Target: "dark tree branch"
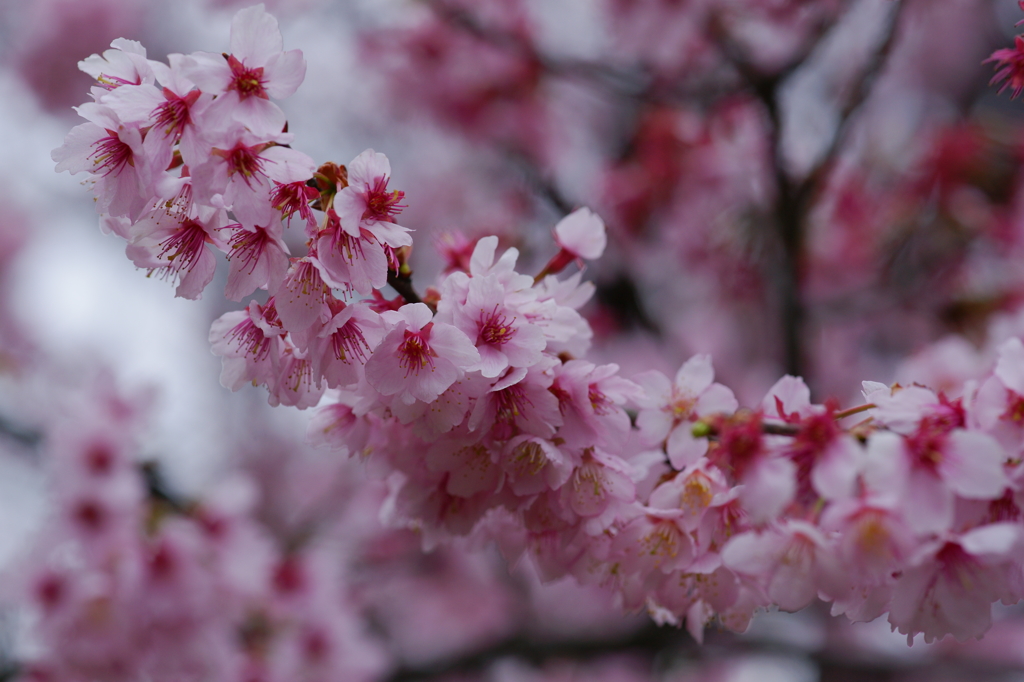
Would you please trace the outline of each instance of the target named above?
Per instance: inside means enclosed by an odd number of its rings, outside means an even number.
[[[801,199],[812,201],[824,186],[832,170],[847,139],[856,114],[868,99],[879,76],[887,64],[899,32],[900,21],[905,3],[900,0],[896,0],[889,14],[885,31],[879,47],[874,51],[849,91],[849,96],[840,109],[838,121],[828,145],[818,162],[812,168],[801,183],[800,192]]]
[[[826,38],[835,21],[823,21],[803,49],[782,68],[771,72],[760,70],[730,38],[719,19],[713,16],[710,30],[717,40],[723,54],[762,105],[768,118],[768,133],[773,165],[773,182],[776,194],[773,221],[780,248],[778,261],[769,271],[775,290],[781,326],[782,362],[785,372],[814,381],[809,375],[804,341],[807,312],[802,293],[803,268],[805,259],[807,219],[813,201],[831,167],[841,151],[853,115],[868,98],[878,75],[884,67],[896,39],[899,14],[904,3],[899,2],[891,12],[888,28],[880,46],[869,61],[840,112],[840,121],[821,162],[802,180],[794,180],[787,171],[784,156],[783,123],[780,110],[779,95],[781,84],[809,58]]]
[[[413,286],[411,277],[404,275],[400,275],[393,270],[389,270],[388,275],[387,282],[403,299],[407,303],[423,303],[422,299],[415,290]]]
[[[767,267],[775,266],[769,274],[774,283],[781,325],[782,361],[784,371],[795,376],[806,376],[803,340],[805,311],[801,293],[801,264],[803,249],[803,215],[793,183],[785,168],[782,134],[782,123],[778,96],[782,75],[797,69],[797,63],[777,74],[764,73],[748,60],[736,44],[732,42],[719,21],[713,21],[711,29],[725,58],[730,62],[762,105],[768,118],[768,135],[772,158],[773,182],[776,194],[773,220],[780,247],[779,263],[766,263]],[[805,58],[813,52],[813,47],[801,52]]]
[[[154,460],[144,461],[140,466],[140,471],[146,486],[148,496],[151,500],[162,504],[177,514],[188,515],[193,511],[194,504],[171,489],[162,473],[158,462]]]

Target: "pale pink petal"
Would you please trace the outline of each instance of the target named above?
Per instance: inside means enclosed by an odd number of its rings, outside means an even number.
[[[787,375],[777,381],[768,392],[762,403],[762,409],[766,416],[774,418],[784,418],[794,413],[805,417],[809,412],[811,404],[810,399],[810,390],[801,378]],[[779,414],[776,398],[782,403],[785,414]]]
[[[1024,395],[1024,344],[1018,337],[1011,337],[999,347],[999,358],[996,364],[995,373],[1009,389],[1020,395]]]
[[[863,448],[849,435],[839,435],[828,447],[811,472],[811,481],[815,491],[828,500],[846,499],[854,494],[858,475],[863,461]]]
[[[697,395],[709,387],[715,378],[710,355],[695,355],[688,360],[678,371],[675,378],[675,385],[677,389],[681,389],[693,395]]]
[[[243,9],[236,13],[231,24],[230,41],[231,53],[250,67],[262,66],[273,56],[283,51],[283,41],[276,18],[266,12],[263,3]]]
[[[739,404],[731,389],[721,384],[714,383],[701,393],[697,401],[695,412],[698,416],[702,417],[718,413],[733,414],[739,408]]]
[[[974,499],[992,499],[1000,497],[1010,483],[1003,470],[1003,464],[1007,458],[1006,453],[995,439],[988,435],[977,431],[955,430],[949,434],[943,459],[939,467],[942,476],[951,489],[963,497]]]
[[[745,475],[742,481],[743,487],[740,493],[741,504],[750,515],[752,523],[763,523],[778,517],[793,498],[796,491],[796,467],[789,459],[777,458],[764,458],[756,462]]]
[[[589,209],[584,207],[576,210],[560,220],[554,229],[557,242],[562,248],[580,258],[591,260],[600,258],[606,246],[607,241],[604,221]]]
[[[953,522],[954,506],[954,494],[942,479],[927,470],[915,469],[910,472],[900,506],[907,523],[918,534],[941,533],[949,529]]]
[[[271,58],[265,68],[265,75],[267,79],[265,90],[268,96],[275,99],[281,99],[292,96],[304,79],[306,71],[306,64],[301,50],[289,50]]]
[[[695,438],[692,434],[692,423],[684,422],[672,430],[667,440],[667,453],[672,466],[679,471],[694,463],[708,451],[708,441],[704,438]]]

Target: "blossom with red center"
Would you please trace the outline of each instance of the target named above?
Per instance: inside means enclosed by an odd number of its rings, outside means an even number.
[[[316,248],[326,276],[332,287],[345,290],[353,290],[364,295],[371,295],[378,289],[386,285],[389,265],[387,256],[383,247],[373,238],[364,233],[354,236],[343,229],[335,211],[329,208],[325,228],[318,232],[316,238]]]
[[[480,365],[469,369],[480,370],[484,377],[495,378],[510,367],[528,367],[540,361],[546,342],[543,331],[517,312],[508,299],[523,298],[519,295],[510,295],[495,275],[472,277],[469,282],[464,304],[442,300],[445,304],[439,306],[440,320],[449,321],[474,340],[481,357]]]
[[[231,80],[227,90],[237,92],[240,100],[244,100],[250,97],[258,97],[269,100],[265,87],[267,81],[263,67],[247,67],[235,55],[229,55],[227,59],[231,74]]]
[[[392,327],[364,366],[368,383],[383,396],[394,396],[403,403],[410,404],[417,400],[430,403],[465,374],[466,368],[479,362],[479,354],[468,337],[452,325],[433,322],[430,310],[424,303],[404,305],[397,311],[381,315]]]
[[[197,299],[212,280],[216,267],[216,255],[208,246],[213,246],[223,251],[227,248],[217,233],[225,219],[224,211],[204,208],[196,215],[169,214],[162,210],[158,210],[146,216],[133,225],[130,232],[130,241],[126,253],[138,267],[147,269],[151,275],[155,273],[164,278],[177,279],[176,296],[192,299]]]
[[[324,280],[315,249],[311,250],[308,256],[293,260],[277,295],[277,308],[285,328],[293,334],[301,334],[309,330],[312,325],[325,314],[329,312],[326,302],[331,296],[330,288]]]
[[[204,140],[200,127],[205,111],[214,100],[213,95],[196,89],[195,84],[183,75],[181,69],[183,55],[169,55],[170,66],[154,61],[151,66],[162,87],[149,83],[116,89],[102,100],[116,110],[123,120],[147,129],[144,146],[154,168],[158,170],[166,169],[172,163],[174,151],[178,151],[183,162],[190,167],[202,163],[209,149],[209,144]]]
[[[317,223],[310,204],[314,200],[319,196],[318,190],[304,181],[297,181],[289,183],[275,182],[270,199],[272,206],[282,212],[282,219],[289,220],[297,212],[307,225],[307,230],[315,231]]]
[[[926,643],[950,633],[959,641],[980,636],[991,626],[991,604],[999,599],[1016,601],[1017,561],[1021,539],[1021,530],[1016,524],[1003,522],[975,528],[961,535],[939,539],[922,548],[916,557],[911,559],[911,567],[903,571],[894,588],[889,613],[889,622],[912,642],[917,633],[923,633]]]
[[[467,426],[472,430],[479,430],[497,440],[507,440],[521,434],[529,434],[543,438],[551,438],[562,423],[557,397],[550,391],[552,379],[547,372],[558,361],[546,360],[529,368],[511,368],[482,396],[477,400]]]
[[[367,149],[356,157],[348,166],[348,186],[341,189],[334,198],[334,207],[344,231],[353,236],[359,236],[362,230],[367,230],[381,243],[394,248],[412,245],[412,240],[407,228],[395,224],[394,219],[404,206],[400,202],[404,196],[404,192],[387,189],[391,173],[390,164],[386,156],[371,149]]]
[[[637,402],[643,400],[643,393],[639,386],[619,376],[619,365],[611,364],[598,366],[583,360],[573,360],[554,367],[554,381],[550,390],[559,399],[559,408],[564,421],[559,431],[559,437],[572,447],[584,447],[597,443],[619,446],[624,444],[630,433],[630,418],[621,406],[628,401]]]
[[[379,315],[362,303],[345,304],[332,298],[328,300],[333,316],[310,342],[310,354],[314,361],[316,373],[323,375],[329,387],[335,388],[351,385],[359,381],[366,361],[383,336],[383,326]]]
[[[217,94],[217,98],[205,114],[211,127],[229,127],[232,122],[239,122],[258,136],[279,134],[285,125],[285,114],[269,98],[281,99],[293,94],[304,77],[306,65],[300,50],[284,51],[282,38],[276,19],[265,12],[263,4],[240,10],[231,23],[230,54],[226,57],[213,53],[195,53],[184,58],[181,71],[203,91]]]
[[[136,220],[146,208],[152,185],[151,164],[143,147],[142,132],[137,124],[123,122],[113,108],[87,102],[75,110],[88,121],[73,128],[66,137],[63,145],[52,152],[51,157],[57,163],[56,172],[68,171],[74,174],[84,171],[90,173],[95,180],[94,189],[98,202],[97,208],[100,212]]]
[[[251,300],[246,310],[228,312],[212,323],[209,337],[212,352],[222,358],[221,385],[233,391],[248,383],[263,384],[270,381],[276,372],[280,352],[278,348],[285,333],[277,314],[275,301],[272,297],[265,306]]]
[[[230,266],[227,284],[225,290],[225,297],[238,302],[259,288],[266,289],[275,294],[282,284],[289,267],[287,248],[283,240],[281,221],[277,220],[266,226],[259,226],[251,230],[237,224],[226,227],[230,234],[227,254]]]
[[[990,86],[1005,80],[997,92],[1001,94],[1006,88],[1011,88],[1011,99],[1018,97],[1024,89],[1024,37],[1017,35],[1015,39],[1015,44],[1013,48],[1006,48],[995,51],[984,63],[994,62],[997,70],[990,82]]]
[[[732,414],[738,407],[738,402],[729,388],[714,382],[714,372],[709,355],[700,355],[690,358],[678,371],[672,384],[659,372],[646,372],[635,378],[647,397],[636,420],[642,441],[649,445],[665,444],[666,451],[673,466],[680,470],[704,455],[708,447],[707,439],[694,437],[692,431],[693,423],[699,419],[717,413]]]
[[[287,184],[308,179],[316,169],[311,157],[282,145],[290,140],[290,136],[257,137],[247,129],[237,126],[221,135],[204,162],[191,169],[197,202],[230,208],[238,222],[248,228],[270,224],[276,212],[271,202],[272,183]]]
[[[267,383],[269,405],[274,406],[282,404],[304,409],[315,406],[325,391],[321,376],[315,370],[313,359],[290,341],[290,337],[285,337],[277,347],[279,354],[276,374],[271,381]]]

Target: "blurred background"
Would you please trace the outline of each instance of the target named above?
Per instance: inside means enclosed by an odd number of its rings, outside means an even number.
[[[551,257],[551,227],[574,207],[590,206],[608,223],[610,249],[584,273],[599,289],[585,313],[595,331],[595,358],[623,366],[625,375],[651,368],[672,372],[693,353],[711,353],[719,378],[750,406],[785,372],[805,377],[816,400],[857,404],[861,380],[915,382],[949,391],[990,368],[998,341],[1024,332],[1024,142],[1020,104],[990,85],[992,51],[1013,46],[1014,24],[1024,16],[1014,0],[278,0],[266,6],[280,21],[286,49],[302,49],[309,68],[297,94],[283,103],[296,147],[320,162],[346,163],[368,146],[389,155],[394,187],[406,191],[402,224],[416,229],[415,282],[424,289],[467,244],[488,233],[521,250],[529,273]],[[625,616],[599,588],[542,584],[525,561],[510,570],[493,549],[471,539],[423,554],[413,532],[384,529],[376,519],[385,490],[358,465],[303,446],[308,414],[289,408],[268,409],[263,389],[225,390],[206,340],[210,322],[230,308],[215,295],[197,302],[174,299],[172,286],[135,269],[116,240],[102,233],[81,176],[56,175],[49,151],[61,145],[92,82],[75,65],[121,36],[139,40],[154,60],[176,52],[226,51],[231,15],[246,3],[137,0],[0,0],[0,479],[0,565],[8,570],[3,646],[8,678],[130,679],[122,669],[31,667],[56,643],[22,605],[35,550],[61,500],[53,491],[62,462],[36,443],[84,404],[121,401],[140,413],[137,458],[148,463],[145,493],[165,503],[230,507],[254,525],[280,583],[296,556],[318,568],[339,653],[328,679],[407,680],[722,680],[1024,680],[1024,618],[1017,608],[997,607],[995,628],[980,642],[908,645],[883,622],[852,625],[820,608],[760,615],[745,636],[711,630],[701,648],[681,629],[654,627],[646,615]],[[246,657],[275,638],[253,635],[251,618],[233,645]],[[234,674],[208,672],[194,679],[227,679]],[[279,607],[301,620],[306,606]],[[81,624],[60,631],[73,639]]]

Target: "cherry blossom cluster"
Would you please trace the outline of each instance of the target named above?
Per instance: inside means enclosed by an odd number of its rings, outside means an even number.
[[[988,629],[992,602],[1016,603],[1024,594],[1024,540],[1018,496],[1024,425],[1024,344],[1014,338],[1002,345],[994,369],[953,399],[924,387],[865,384],[865,405],[844,411],[834,404],[815,405],[803,380],[784,376],[756,409],[740,409],[733,391],[715,381],[710,357],[699,354],[685,363],[672,380],[654,371],[626,379],[615,365],[586,361],[592,330],[579,312],[594,290],[579,274],[558,278],[572,262],[600,257],[606,245],[604,222],[585,207],[570,213],[553,228],[558,251],[537,276],[519,273],[517,249],[500,250],[496,236],[450,248],[448,272],[421,298],[413,288],[408,265],[411,231],[396,222],[405,194],[389,188],[390,166],[385,156],[368,149],[346,166],[316,163],[289,147],[282,112],[270,99],[290,95],[302,80],[303,60],[297,51],[284,52],[275,20],[259,6],[240,11],[231,26],[231,54],[171,55],[168,66],[148,60],[141,45],[122,40],[81,66],[97,79],[92,102],[77,109],[88,122],[75,128],[54,155],[58,170],[88,172],[105,228],[128,240],[128,255],[138,267],[175,280],[179,297],[197,298],[212,280],[218,249],[231,263],[225,297],[235,301],[266,291],[212,324],[212,351],[223,358],[222,384],[234,390],[248,383],[267,386],[271,403],[319,408],[310,424],[310,440],[369,461],[390,487],[382,513],[393,524],[417,529],[428,547],[455,536],[479,534],[495,540],[511,561],[528,553],[547,579],[568,575],[615,590],[626,609],[648,609],[658,622],[685,623],[696,639],[709,621],[743,631],[756,610],[771,607],[797,611],[819,597],[855,621],[883,616],[907,636],[974,638]],[[281,235],[295,216],[305,226],[306,254],[292,257]],[[391,301],[380,291],[389,284],[400,295]]]
[[[65,395],[61,417],[48,426],[45,455],[51,475],[53,510],[30,555],[17,570],[19,606],[27,609],[31,632],[19,679],[47,682],[78,680],[180,679],[265,680],[376,679],[385,663],[378,646],[363,632],[357,610],[343,591],[337,563],[318,545],[281,545],[255,517],[260,499],[250,478],[237,474],[200,499],[186,501],[171,497],[139,466],[138,441],[145,410],[103,382],[70,399]]]

